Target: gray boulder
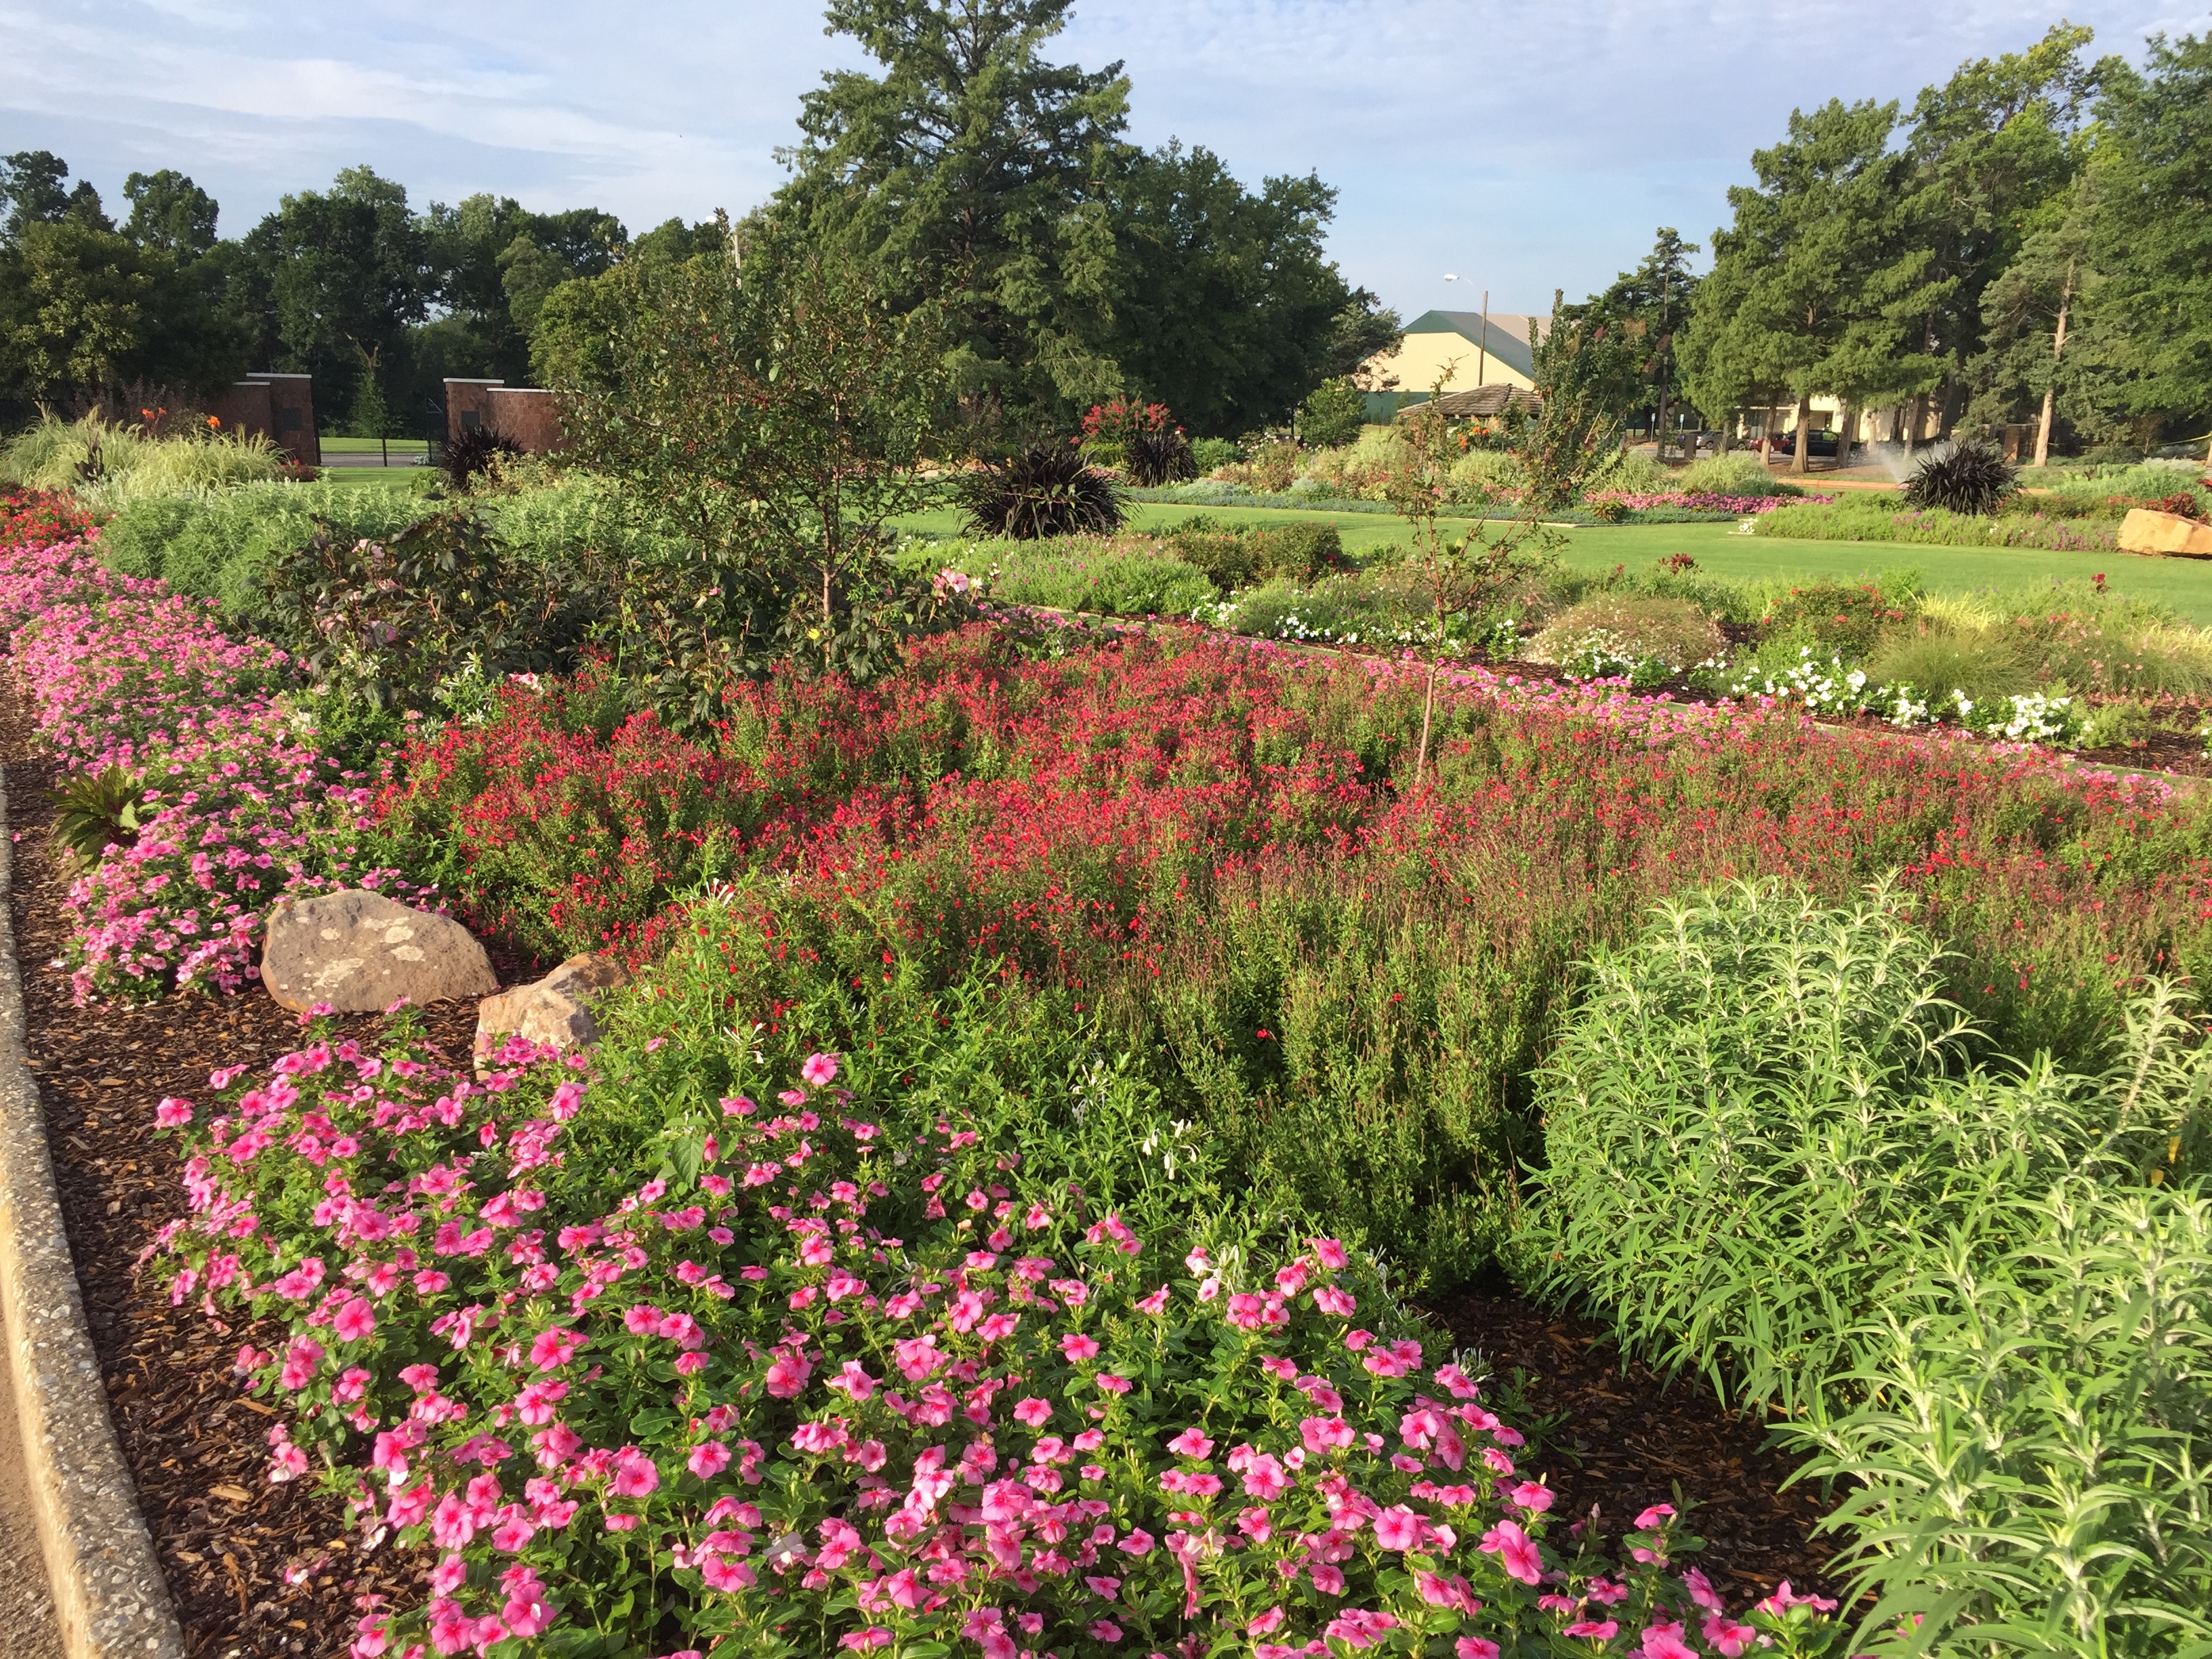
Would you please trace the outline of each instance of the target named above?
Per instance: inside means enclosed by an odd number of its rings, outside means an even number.
[[[404,906],[366,889],[344,890],[281,901],[268,920],[261,968],[263,981],[278,1005],[298,1012],[323,1003],[339,1012],[380,1012],[404,997],[417,1006],[495,993],[499,985],[485,951],[465,927],[451,919]]]
[[[591,1003],[597,994],[627,984],[629,975],[617,961],[585,952],[565,960],[539,981],[487,998],[480,1005],[474,1052],[480,1073],[510,1035],[567,1053],[591,1046],[599,1040],[599,1030]]]

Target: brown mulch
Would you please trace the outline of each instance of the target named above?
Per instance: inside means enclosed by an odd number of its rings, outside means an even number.
[[[177,1212],[177,1158],[148,1133],[155,1103],[166,1094],[197,1098],[215,1066],[264,1061],[299,1043],[299,1022],[256,985],[235,998],[74,1008],[66,975],[50,965],[64,939],[66,878],[46,839],[53,765],[37,752],[21,700],[0,672],[0,749],[16,865],[13,920],[24,982],[31,1060],[40,1089],[66,1222],[116,1426],[194,1659],[280,1659],[343,1654],[364,1593],[413,1601],[422,1564],[387,1549],[364,1557],[343,1525],[343,1504],[303,1482],[273,1487],[265,1481],[271,1412],[240,1394],[231,1364],[240,1343],[271,1336],[241,1325],[220,1332],[194,1310],[173,1308],[153,1273],[135,1266],[161,1222]],[[1788,1461],[1759,1452],[1760,1427],[1721,1411],[1710,1391],[1686,1378],[1665,1387],[1639,1365],[1626,1370],[1595,1328],[1504,1292],[1457,1292],[1431,1310],[1503,1378],[1523,1370],[1518,1393],[1531,1413],[1565,1417],[1545,1434],[1544,1468],[1568,1516],[1597,1507],[1610,1537],[1649,1502],[1692,1499],[1692,1528],[1709,1541],[1701,1563],[1735,1601],[1781,1579],[1832,1589],[1819,1569],[1828,1552],[1807,1538],[1822,1508],[1811,1487],[1778,1493]],[[431,1035],[449,1055],[465,1056],[474,1031],[472,1006],[430,1010]],[[503,984],[543,970],[492,945]],[[362,1036],[379,1024],[373,1015],[339,1023]]]
[[[259,988],[220,1001],[189,997],[148,1006],[72,1007],[68,977],[50,965],[64,942],[66,881],[46,836],[53,763],[37,754],[21,700],[0,673],[0,750],[16,865],[12,921],[23,978],[31,1062],[40,1092],[65,1221],[116,1427],[185,1632],[187,1650],[199,1659],[342,1655],[351,1638],[362,1593],[415,1599],[420,1565],[386,1549],[364,1559],[345,1532],[343,1502],[318,1495],[310,1480],[272,1487],[265,1480],[271,1410],[241,1394],[231,1364],[248,1327],[220,1332],[192,1308],[173,1309],[152,1272],[134,1267],[161,1223],[178,1211],[177,1158],[149,1133],[155,1103],[166,1094],[198,1099],[216,1066],[265,1061],[300,1043],[300,1023]],[[475,1033],[472,1005],[429,1010],[430,1034],[448,1054],[465,1058]],[[505,984],[538,970],[494,951]],[[372,1015],[340,1024],[363,1036],[380,1024]]]
[[[1710,1386],[1690,1376],[1664,1380],[1638,1361],[1627,1364],[1600,1328],[1571,1315],[1542,1308],[1509,1291],[1468,1289],[1439,1298],[1426,1309],[1463,1346],[1479,1351],[1493,1378],[1489,1392],[1517,1398],[1527,1422],[1561,1419],[1539,1432],[1540,1455],[1528,1462],[1559,1495],[1553,1517],[1580,1520],[1596,1506],[1601,1535],[1613,1545],[1647,1504],[1671,1502],[1706,1545],[1696,1561],[1735,1606],[1788,1578],[1797,1589],[1835,1595],[1838,1587],[1825,1570],[1833,1544],[1810,1533],[1829,1506],[1812,1482],[1779,1490],[1794,1468],[1787,1455],[1764,1451],[1765,1420],[1723,1410]]]

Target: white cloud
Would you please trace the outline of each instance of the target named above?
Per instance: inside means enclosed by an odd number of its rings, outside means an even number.
[[[1637,258],[1661,222],[1701,240],[1725,214],[1725,185],[1746,177],[1748,150],[1778,137],[1791,107],[1840,97],[1910,97],[1966,58],[2022,48],[2063,14],[2098,27],[2100,50],[2136,51],[2147,31],[2203,29],[2203,15],[2113,0],[1958,0],[1941,9],[1901,0],[1714,0],[1674,5],[1588,0],[1083,0],[1056,54],[1095,67],[1121,57],[1133,79],[1133,131],[1147,143],[1175,136],[1218,149],[1243,178],[1316,170],[1342,192],[1333,246],[1348,273],[1409,312],[1462,299],[1439,279],[1449,268],[1488,281],[1502,309],[1540,307],[1555,285],[1581,293]],[[9,73],[0,83],[0,149],[52,148],[112,194],[130,169],[179,166],[225,202],[224,229],[241,231],[287,191],[320,185],[340,167],[366,161],[428,201],[490,189],[544,209],[595,202],[637,226],[757,203],[781,179],[769,152],[793,137],[799,100],[826,68],[861,61],[853,42],[824,39],[816,0],[676,1],[618,7],[568,0],[379,0],[303,9],[258,0],[0,0]]]

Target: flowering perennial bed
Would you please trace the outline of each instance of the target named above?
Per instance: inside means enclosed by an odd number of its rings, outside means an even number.
[[[1074,1190],[952,1120],[888,1128],[836,1085],[838,1057],[815,1053],[769,1105],[732,1094],[671,1122],[665,1172],[601,1205],[631,1177],[578,1143],[594,1085],[585,1066],[512,1042],[483,1085],[445,1073],[404,1039],[383,1055],[319,1041],[240,1091],[240,1067],[214,1074],[215,1107],[164,1100],[161,1124],[187,1137],[192,1214],[161,1234],[175,1297],[289,1313],[289,1340],[237,1364],[285,1414],[270,1429],[271,1480],[333,1469],[365,1530],[389,1528],[439,1551],[424,1608],[362,1618],[355,1655],[512,1651],[516,1639],[556,1652],[980,1649],[986,1658],[1250,1644],[1261,1659],[1449,1638],[1459,1659],[1493,1659],[1526,1638],[1562,1637],[1645,1658],[1826,1650],[1831,1604],[1780,1589],[1739,1617],[1680,1556],[1696,1546],[1665,1504],[1638,1516],[1620,1568],[1595,1556],[1584,1528],[1553,1528],[1552,1492],[1514,1461],[1522,1440],[1455,1364],[1434,1363],[1382,1302],[1364,1328],[1345,1249],[1316,1237],[1269,1261],[1194,1247],[1179,1264]]]
[[[208,605],[170,592],[163,583],[112,575],[96,562],[86,528],[58,507],[17,507],[0,526],[0,617],[42,739],[81,778],[112,769],[137,781],[141,823],[78,878],[70,897],[82,925],[65,957],[80,995],[154,995],[173,988],[237,988],[251,969],[253,933],[267,908],[283,892],[354,881],[374,886],[386,873],[358,869],[345,833],[369,799],[364,780],[337,777],[295,735],[271,696],[292,678],[286,655],[261,641],[232,641],[216,627]]]

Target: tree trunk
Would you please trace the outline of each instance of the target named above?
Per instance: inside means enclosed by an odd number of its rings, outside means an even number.
[[[1938,441],[1947,441],[1951,438],[1957,419],[1956,402],[1960,384],[1954,373],[1947,373],[1942,389],[1939,418]]]
[[[1837,465],[1839,471],[1847,468],[1850,463],[1854,435],[1857,417],[1856,406],[1845,401],[1839,408]]]
[[[1908,422],[1904,441],[1905,458],[1909,460],[1914,453],[1924,423],[1925,392],[1915,392],[1910,401],[1908,406]]]
[[[1808,471],[1809,399],[1802,396],[1796,402],[1795,412],[1795,447],[1791,471],[1796,475],[1806,475]]]
[[[2066,337],[2075,266],[2070,261],[2062,290],[2062,302],[2056,319],[2053,355],[2053,384],[2047,386],[2042,403],[2036,443],[2034,464],[2039,469],[2047,465],[2055,402],[2055,380],[2058,361],[2062,356]]]

